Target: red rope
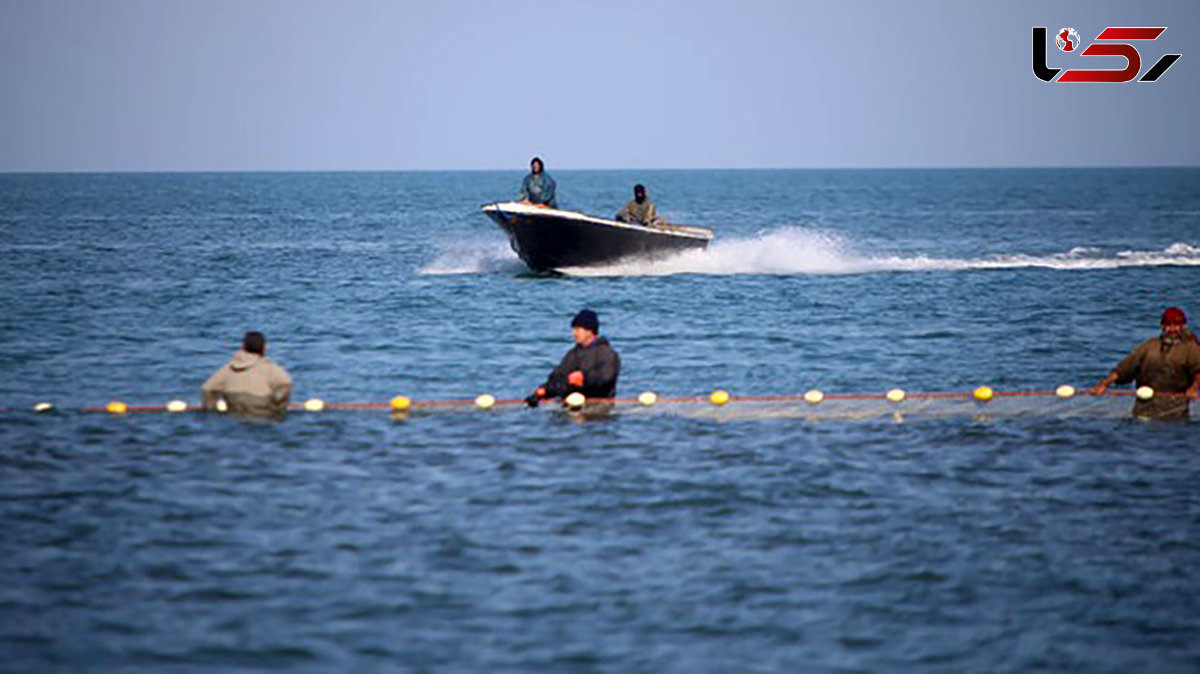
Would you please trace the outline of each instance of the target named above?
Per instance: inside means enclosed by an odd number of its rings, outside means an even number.
[[[476,399],[448,399],[412,400],[406,411],[425,409],[454,408],[468,408],[477,406]],[[727,402],[807,402],[804,394],[730,394]],[[924,399],[974,399],[975,391],[927,391],[923,392],[905,392],[905,400]],[[350,410],[393,409],[391,402],[324,402],[323,410]],[[681,404],[711,402],[709,395],[686,395],[682,396],[661,396],[656,399],[656,403]],[[887,394],[823,394],[823,400],[887,400]],[[1057,396],[1056,391],[993,391],[993,397],[1040,397]],[[1136,395],[1136,391],[1120,390],[1110,390],[1103,394],[1095,394],[1086,389],[1076,390],[1075,397],[1089,396],[1102,397],[1109,396],[1120,397]],[[167,405],[126,405],[125,413],[168,412]],[[631,404],[641,402],[635,397],[617,397],[601,399],[587,399],[591,403],[605,402]],[[494,399],[493,407],[521,405],[525,401],[518,398]],[[109,413],[108,406],[84,406],[78,410],[87,413]],[[293,402],[288,405],[290,411],[306,411],[306,402]],[[1155,397],[1182,397],[1187,393],[1156,392]],[[204,412],[204,407],[190,404],[182,412]],[[0,413],[21,411],[10,407],[0,409]]]

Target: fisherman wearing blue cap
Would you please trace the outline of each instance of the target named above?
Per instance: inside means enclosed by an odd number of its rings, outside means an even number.
[[[525,400],[529,406],[536,407],[541,400],[560,398],[579,391],[588,399],[609,398],[616,396],[616,385],[620,370],[620,358],[607,339],[598,335],[599,321],[597,314],[589,309],[583,309],[574,318],[571,323],[575,345],[564,357],[561,362],[551,373],[545,383]]]

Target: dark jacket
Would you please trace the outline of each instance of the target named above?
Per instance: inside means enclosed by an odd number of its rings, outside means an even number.
[[[1120,362],[1113,371],[1117,375],[1116,384],[1125,384],[1135,380],[1138,386],[1148,386],[1158,393],[1184,393],[1192,384],[1200,367],[1200,348],[1193,339],[1182,339],[1171,346],[1164,346],[1159,338],[1152,338],[1142,343]],[[1156,396],[1149,400],[1136,400],[1133,411],[1134,416],[1150,418],[1188,418],[1189,400],[1183,396]]]
[[[620,358],[606,338],[599,336],[587,347],[577,345],[567,352],[562,361],[552,372],[543,386],[546,390],[546,397],[557,398],[578,391],[588,398],[608,398],[616,396],[616,387],[620,369]],[[572,387],[567,384],[568,375],[575,370],[583,371],[585,384],[582,388]]]

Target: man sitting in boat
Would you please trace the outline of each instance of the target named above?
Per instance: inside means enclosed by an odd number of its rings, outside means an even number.
[[[546,206],[550,208],[557,208],[556,195],[556,184],[553,178],[545,172],[543,162],[538,156],[531,160],[531,172],[524,178],[520,194],[516,200],[522,203]]]
[[[581,392],[587,399],[610,398],[616,396],[616,386],[620,370],[620,357],[605,338],[598,336],[599,322],[597,314],[589,309],[583,309],[574,318],[571,324],[575,345],[564,357],[561,362],[551,373],[546,382],[525,400],[530,407],[536,407],[541,400],[564,397],[575,392]]]
[[[634,188],[634,199],[626,204],[614,218],[618,221],[628,223],[651,225],[657,224],[659,219],[653,203],[647,199],[645,187],[638,183]]]

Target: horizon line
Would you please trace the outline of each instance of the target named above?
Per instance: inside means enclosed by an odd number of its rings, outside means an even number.
[[[1200,169],[1200,164],[1181,164],[1050,165],[996,165],[990,166],[968,165],[890,166],[849,166],[805,167],[801,166],[681,167],[658,166],[654,167],[556,167],[553,171],[576,172],[691,171],[833,171],[972,170],[1102,170],[1125,169]],[[89,175],[210,174],[243,173],[250,174],[327,173],[482,173],[525,172],[526,167],[512,168],[368,168],[356,169],[348,168],[326,169],[295,168],[291,169],[274,168],[206,169],[98,169],[76,170],[43,169],[23,170],[0,170],[0,175]]]

